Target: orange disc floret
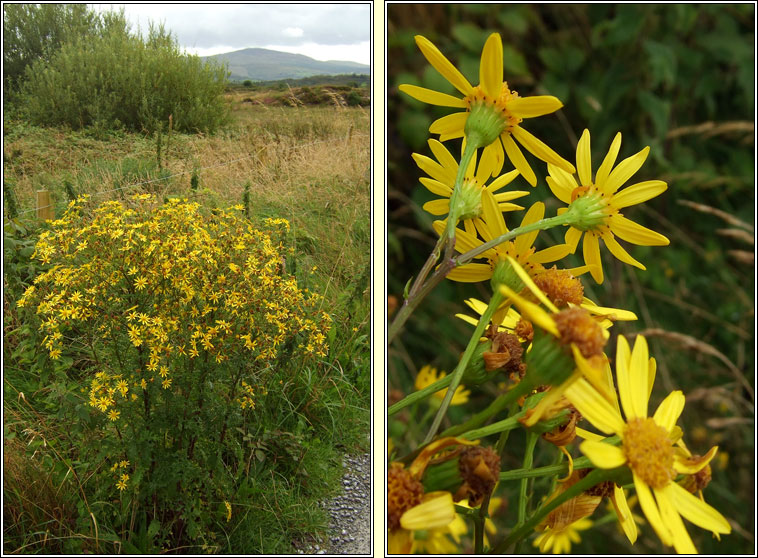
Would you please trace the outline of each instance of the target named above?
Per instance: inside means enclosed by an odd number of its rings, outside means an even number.
[[[636,418],[629,420],[623,434],[623,450],[633,472],[649,486],[653,488],[661,488],[667,485],[676,475],[674,468],[674,449],[666,429],[658,425],[653,418]]]
[[[578,306],[583,302],[584,291],[582,283],[569,270],[560,270],[554,267],[534,277],[533,279],[538,288],[559,308],[565,308],[569,303]]]
[[[551,315],[559,332],[561,342],[566,345],[575,344],[583,356],[587,358],[602,354],[606,341],[603,335],[603,329],[592,317],[587,310],[581,308],[573,307]]]
[[[402,464],[398,463],[392,463],[389,468],[387,485],[388,491],[388,527],[391,532],[400,527],[400,519],[405,512],[420,503],[424,491],[422,485],[418,480],[414,478],[410,471],[404,468]]]

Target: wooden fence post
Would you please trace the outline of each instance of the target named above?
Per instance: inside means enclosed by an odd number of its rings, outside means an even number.
[[[44,190],[38,190],[36,193],[36,214],[38,219],[45,220],[50,220],[54,219],[54,210],[51,199],[50,191]]]

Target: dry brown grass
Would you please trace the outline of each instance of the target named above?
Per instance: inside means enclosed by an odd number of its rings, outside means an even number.
[[[302,194],[304,185],[315,181],[336,180],[351,183],[368,182],[370,161],[369,110],[360,108],[312,107],[270,107],[240,102],[238,93],[230,95],[233,124],[215,136],[172,134],[166,155],[167,135],[162,138],[164,153],[163,165],[171,179],[152,183],[148,187],[160,193],[180,193],[188,188],[192,172],[197,168],[201,184],[217,194],[222,201],[240,202],[243,183],[250,181],[257,195],[284,197]],[[34,208],[34,191],[41,189],[51,189],[60,208],[65,200],[62,184],[65,179],[74,184],[77,192],[99,195],[102,200],[118,197],[121,191],[109,192],[124,186],[158,178],[155,139],[136,134],[112,134],[102,139],[58,128],[44,129],[30,127],[9,135],[4,142],[6,183],[10,180],[22,211]],[[129,166],[135,162],[144,163],[145,171],[129,177]]]

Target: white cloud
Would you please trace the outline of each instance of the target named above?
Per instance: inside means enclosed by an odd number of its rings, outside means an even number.
[[[286,37],[302,37],[304,32],[301,28],[294,27],[288,27],[283,30],[282,34]]]
[[[281,45],[276,50],[301,53],[319,59],[347,60],[368,64],[370,59],[371,4],[351,4],[289,3],[271,4],[249,3],[245,4],[91,4],[90,6],[101,11],[124,8],[125,14],[135,29],[146,30],[148,22],[163,23],[176,37],[180,45],[188,51],[204,55],[212,50],[214,54],[254,47],[273,48],[265,45]]]

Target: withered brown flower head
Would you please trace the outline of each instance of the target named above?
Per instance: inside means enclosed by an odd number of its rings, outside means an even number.
[[[523,339],[528,343],[532,342],[534,334],[534,330],[533,325],[529,322],[521,318],[514,329],[514,333],[518,338]]]
[[[693,494],[705,488],[710,482],[712,473],[710,465],[706,465],[704,468],[692,475],[686,475],[680,484],[686,489]],[[697,459],[701,456],[692,456]]]
[[[549,432],[544,433],[542,436],[545,440],[557,446],[565,446],[573,441],[576,436],[576,424],[582,418],[580,413],[571,405],[569,408],[569,416],[567,422]]]
[[[483,355],[487,371],[492,371],[502,367],[507,372],[518,374],[519,377],[523,377],[525,370],[525,365],[522,360],[524,350],[517,336],[511,333],[505,332],[498,332],[492,336],[491,351],[485,352]]]
[[[492,492],[499,478],[500,470],[500,457],[490,448],[476,446],[466,448],[461,454],[459,460],[459,472],[464,481],[454,497],[456,501],[468,496],[468,506],[475,507],[480,505],[485,497]]]

